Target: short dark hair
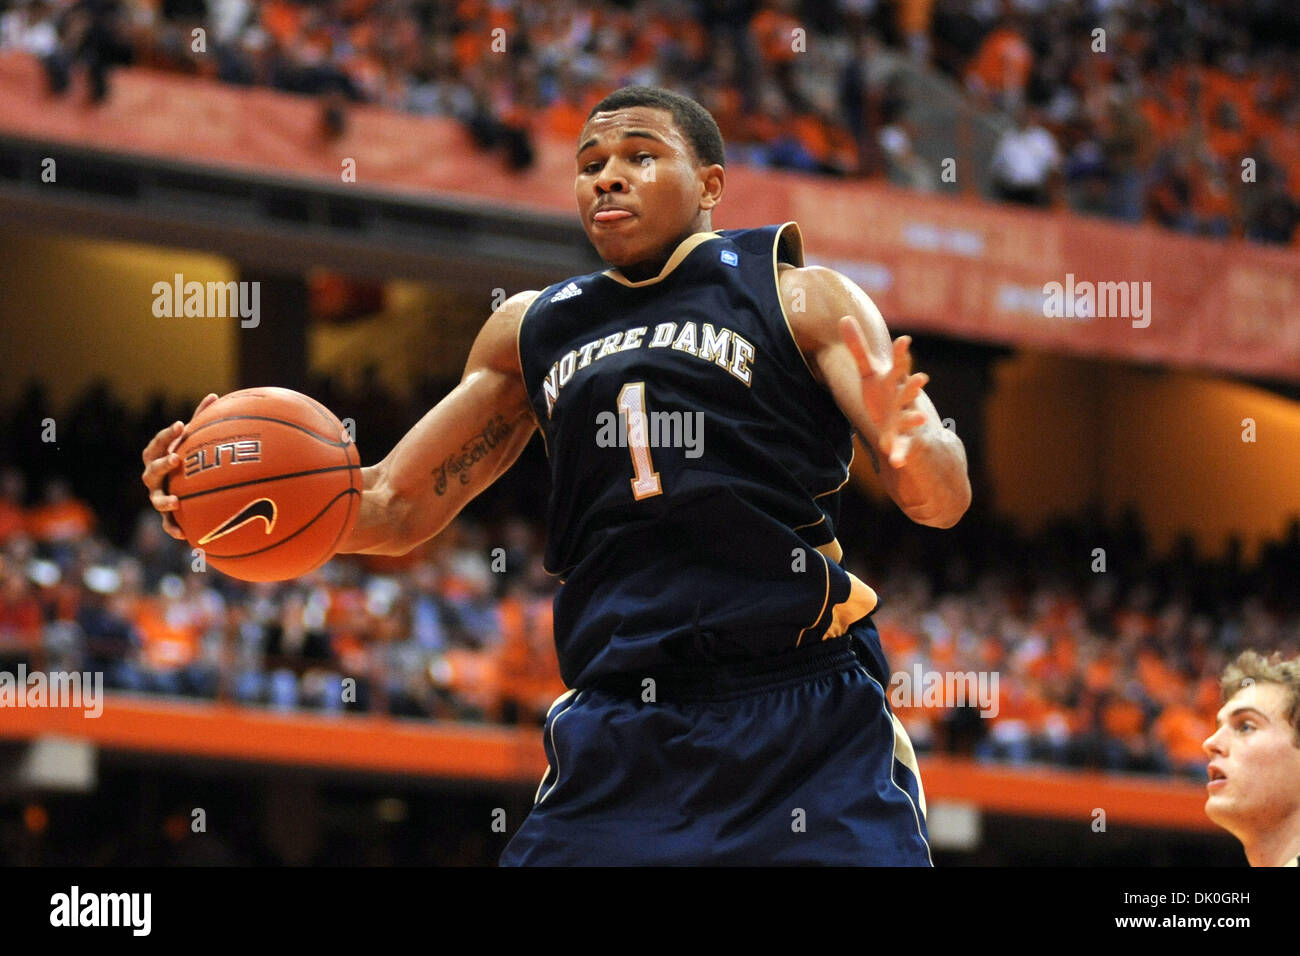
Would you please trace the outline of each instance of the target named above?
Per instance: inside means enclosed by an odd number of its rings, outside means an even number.
[[[700,165],[718,164],[726,167],[723,139],[715,120],[707,110],[693,99],[663,88],[646,86],[625,86],[611,93],[594,106],[587,118],[588,122],[597,112],[610,111],[638,106],[667,110],[672,116],[674,124],[690,144]]]

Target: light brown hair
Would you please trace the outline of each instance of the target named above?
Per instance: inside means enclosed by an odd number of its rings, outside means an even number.
[[[1300,658],[1284,659],[1278,651],[1267,657],[1251,650],[1243,652],[1223,670],[1220,680],[1221,691],[1225,703],[1243,687],[1265,681],[1280,684],[1287,690],[1284,716],[1291,725],[1296,746],[1300,748]]]

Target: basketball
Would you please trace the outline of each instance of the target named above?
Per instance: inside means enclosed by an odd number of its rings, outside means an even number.
[[[352,439],[336,416],[310,397],[286,388],[260,387],[231,392],[215,401],[188,424],[175,450],[182,463],[169,478],[168,491],[180,500],[174,516],[192,548],[202,549],[206,563],[235,578],[252,582],[287,580],[309,572],[328,561],[358,519],[361,490],[360,460]]]

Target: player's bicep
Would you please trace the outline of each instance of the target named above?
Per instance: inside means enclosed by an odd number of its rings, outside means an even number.
[[[526,312],[538,293],[531,290],[518,293],[505,301],[487,319],[477,335],[468,355],[462,377],[462,382],[477,370],[492,369],[509,374],[518,374],[522,382],[522,374],[518,350],[518,338],[520,325]]]

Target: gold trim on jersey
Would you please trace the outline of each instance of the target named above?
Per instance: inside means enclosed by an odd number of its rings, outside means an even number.
[[[716,238],[722,238],[717,231],[701,231],[690,235],[680,243],[671,255],[657,276],[648,279],[637,281],[628,280],[616,267],[606,270],[601,274],[631,288],[643,287],[662,281],[697,247],[704,242]]]
[[[576,689],[569,689],[555,699],[549,709],[544,720],[544,725],[551,719],[551,715],[559,704],[577,693]],[[535,793],[534,802],[535,807],[540,798],[542,789],[551,773],[552,769],[548,760],[546,769]]]
[[[851,476],[851,468],[856,451],[856,447],[851,436],[851,453],[849,462],[846,468],[846,473],[844,478],[839,485],[834,488],[824,492],[819,493],[813,496],[814,499],[837,492],[848,482]]]
[[[812,522],[793,527],[791,530],[797,531],[802,529],[816,526],[826,520],[826,515],[822,514],[820,518]]]
[[[842,560],[843,554],[842,548],[837,538],[833,538],[830,542],[817,546],[816,550],[825,555],[837,564]]]
[[[918,792],[920,813],[923,817],[927,815],[927,805],[919,767],[913,746],[903,724],[896,715],[891,713],[894,726],[895,750],[895,756],[913,775],[916,781]]]
[[[809,625],[801,629],[796,641],[796,647],[800,646],[804,633],[814,627],[824,614],[829,601],[830,587],[829,561],[827,560],[825,555],[818,550],[819,555],[823,557],[825,575],[826,579],[825,586],[825,592],[822,606],[813,622]]]
[[[911,742],[900,722],[889,708],[887,702],[888,692],[859,661],[857,666],[859,671],[881,691],[881,702],[882,710],[891,720],[894,730],[890,766],[890,782],[906,796],[914,812],[918,834],[926,848],[928,861],[933,867],[933,860],[929,844],[922,830],[921,819],[926,814],[924,790]],[[894,766],[894,762],[901,762],[912,772],[917,784],[919,801],[914,801],[908,791],[896,782]],[[900,737],[905,746],[904,758],[909,752],[912,758],[910,763],[905,759],[900,760],[898,752]]]
[[[540,789],[545,783],[546,777],[544,776],[539,786],[535,801],[535,806],[539,806],[553,791],[560,781],[560,764],[559,755],[555,739],[555,728],[561,718],[575,707],[583,691],[578,690],[570,700],[565,708],[556,714],[550,725],[549,732],[551,743],[551,751],[555,757],[554,771],[556,779],[543,794]],[[564,699],[563,695],[560,699]]]
[[[844,550],[840,545],[840,538],[832,537],[826,544],[816,545],[817,549],[837,564],[841,563],[840,558],[844,557]],[[789,531],[800,531],[804,528],[814,528],[826,519],[826,514],[812,522],[805,524],[797,524]]]
[[[780,259],[778,254],[783,240],[788,238],[791,243],[788,258],[793,259],[795,267],[803,268],[804,262],[803,238],[801,230],[796,221],[788,221],[779,228],[774,240],[772,250],[772,264],[778,302],[786,328],[796,351],[818,387],[825,388],[816,378],[796,339],[786,310],[781,292],[778,263]],[[839,491],[851,479],[851,468],[855,451],[851,440],[851,454],[843,479],[835,488],[813,495],[814,499]],[[814,522],[800,527],[810,527],[820,522]]]
[[[524,364],[522,356],[521,336],[523,324],[534,305],[542,298],[540,290],[533,298],[520,316],[516,331],[516,349],[521,381],[524,385],[526,394],[528,392],[528,387],[524,370]],[[531,404],[531,394],[527,394],[529,409],[537,425],[537,430],[542,438],[546,455],[549,460],[549,448],[544,429]]]
[[[773,243],[772,254],[772,266],[778,301],[782,316],[794,347],[816,384],[816,377],[806,357],[799,346],[787,313],[781,292],[780,273],[778,266],[778,251],[787,229],[791,229],[791,235],[795,244],[793,258],[798,259],[794,266],[801,269],[804,263],[803,254],[803,240],[800,228],[796,222],[790,220],[780,227]]]

